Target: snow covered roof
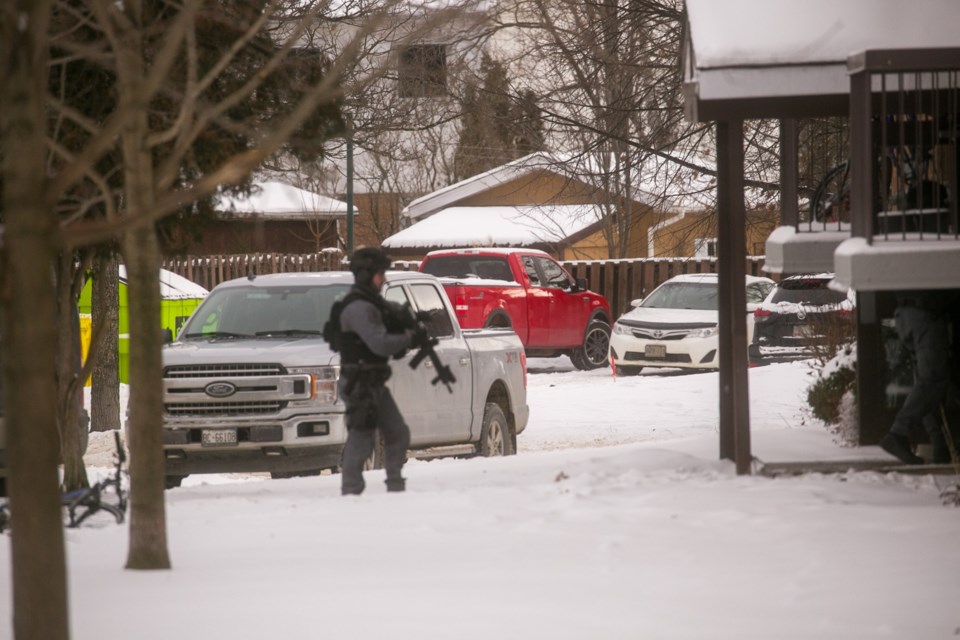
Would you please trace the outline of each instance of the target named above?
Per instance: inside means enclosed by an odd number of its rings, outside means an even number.
[[[907,7],[902,0],[746,0],[686,0],[688,27],[684,52],[684,72],[688,105],[697,120],[711,120],[708,102],[738,99],[740,109],[746,109],[748,100],[756,100],[741,117],[777,116],[777,109],[789,108],[791,103],[781,100],[799,97],[845,96],[849,93],[848,56],[865,50],[955,47],[960,45],[960,8],[955,0],[916,0]],[[832,105],[847,106],[843,101],[834,101]]]
[[[160,288],[161,298],[166,300],[179,299],[194,299],[206,297],[210,293],[207,289],[173,272],[162,269],[160,271]],[[118,265],[120,283],[127,284],[127,273],[124,265]]]
[[[633,201],[658,209],[678,213],[711,210],[715,205],[715,159],[690,154],[688,149],[678,148],[676,153],[684,162],[653,154],[646,157],[639,167],[633,167]],[[508,163],[415,199],[403,210],[403,215],[415,220],[422,220],[464,199],[536,171],[548,170],[560,175],[587,183],[606,171],[597,166],[597,158],[589,154],[570,154],[538,152]],[[772,195],[749,186],[744,193],[751,208],[771,202]],[[703,172],[693,168],[687,163],[693,163],[703,167]],[[529,203],[543,208],[549,205]]]
[[[563,164],[558,164],[558,159],[549,153],[537,152],[523,157],[422,196],[414,200],[403,210],[402,214],[413,219],[419,219],[464,198],[480,193],[534,171],[550,168],[556,171]]]
[[[257,216],[280,220],[313,218],[317,216],[345,216],[347,212],[347,203],[277,181],[265,181],[256,184],[254,192],[248,197],[222,197],[218,203],[218,210],[241,216]]]
[[[543,205],[539,206],[497,206],[449,207],[385,239],[381,245],[388,248],[466,247],[499,245],[504,246],[527,246],[544,243],[556,243],[585,230],[600,220],[601,208],[594,205]]]

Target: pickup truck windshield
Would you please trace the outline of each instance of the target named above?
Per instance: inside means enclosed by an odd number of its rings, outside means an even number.
[[[718,288],[716,284],[684,282],[675,282],[662,285],[642,302],[641,307],[648,308],[692,309],[703,310],[718,310]]]
[[[213,291],[185,324],[180,334],[181,339],[207,338],[231,336],[308,336],[320,334],[335,301],[345,296],[349,290],[349,284],[323,286],[243,287],[231,287]]]
[[[494,256],[466,255],[449,256],[433,257],[426,261],[422,270],[424,272],[438,277],[475,278],[490,280],[515,281],[506,258]]]

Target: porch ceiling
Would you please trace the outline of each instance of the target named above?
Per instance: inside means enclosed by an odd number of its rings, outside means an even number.
[[[955,0],[916,0],[907,6],[900,0],[807,0],[803,3],[792,0],[686,0],[688,19],[684,49],[685,102],[688,118],[697,121],[775,117],[842,115],[847,113],[849,88],[847,60],[850,55],[868,49],[886,49],[952,47],[960,43],[960,11]]]

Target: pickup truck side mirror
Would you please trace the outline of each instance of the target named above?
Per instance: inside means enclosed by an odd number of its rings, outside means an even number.
[[[588,290],[589,288],[588,282],[586,278],[576,278],[574,282],[573,291],[575,292]]]

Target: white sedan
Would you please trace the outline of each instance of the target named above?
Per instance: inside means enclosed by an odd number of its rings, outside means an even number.
[[[618,375],[635,375],[644,367],[673,367],[707,369],[718,369],[718,274],[688,274],[674,277],[660,285],[647,298],[631,302],[634,308],[620,317],[614,325],[610,341],[610,356]],[[753,319],[752,312],[764,299],[776,283],[768,278],[747,276],[745,281],[747,306],[747,344],[752,341]]]

